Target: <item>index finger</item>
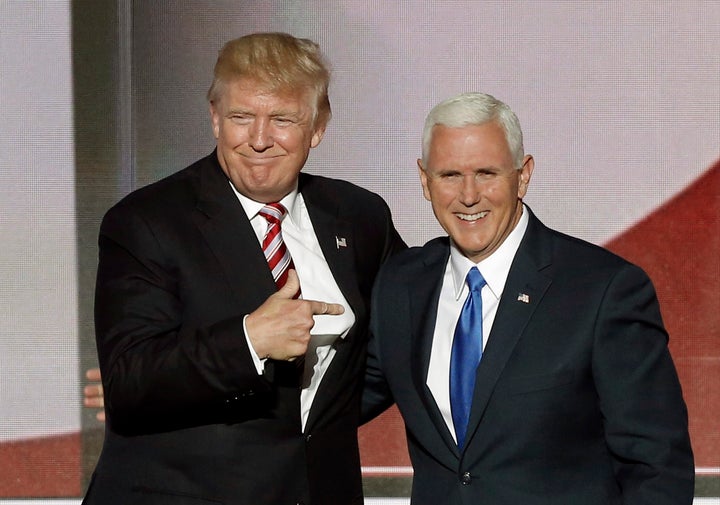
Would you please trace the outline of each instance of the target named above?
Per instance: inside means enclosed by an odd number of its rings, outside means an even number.
[[[312,300],[305,300],[310,303],[313,315],[339,315],[344,313],[344,307],[340,304],[324,302]]]
[[[84,388],[83,393],[86,398],[91,397],[104,397],[103,387],[100,383],[96,385],[86,385]]]
[[[100,369],[98,368],[91,368],[86,371],[86,377],[88,380],[95,381],[100,381],[101,379]]]

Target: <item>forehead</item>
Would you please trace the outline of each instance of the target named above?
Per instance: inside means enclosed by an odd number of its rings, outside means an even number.
[[[241,78],[227,83],[222,87],[220,95],[220,103],[229,108],[241,108],[249,110],[266,112],[279,111],[310,112],[312,108],[311,94],[310,90],[303,88],[297,88],[281,89],[273,87],[255,79]]]
[[[497,122],[489,122],[479,125],[469,125],[458,127],[451,127],[443,125],[434,125],[428,155],[428,164],[431,166],[437,163],[468,162],[499,166],[512,163],[512,158],[504,130]]]

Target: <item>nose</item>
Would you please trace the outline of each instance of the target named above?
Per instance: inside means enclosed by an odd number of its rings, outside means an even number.
[[[465,205],[469,207],[477,203],[481,197],[481,186],[474,175],[475,174],[468,174],[463,177],[462,184],[460,191],[459,200]]]
[[[269,121],[267,118],[256,117],[249,130],[249,145],[256,151],[263,151],[269,148],[274,144]]]

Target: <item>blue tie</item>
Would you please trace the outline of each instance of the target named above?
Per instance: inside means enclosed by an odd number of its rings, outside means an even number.
[[[455,429],[458,447],[462,448],[465,440],[474,388],[476,370],[482,354],[482,304],[481,291],[486,282],[477,268],[473,267],[468,273],[466,279],[470,291],[461,311],[455,331],[452,346],[450,368],[450,399],[452,416]]]

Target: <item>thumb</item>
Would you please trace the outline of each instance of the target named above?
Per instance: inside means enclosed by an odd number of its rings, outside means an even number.
[[[291,268],[288,272],[288,277],[286,282],[284,286],[278,290],[275,296],[286,299],[293,299],[298,292],[300,287],[299,279],[295,270]]]

